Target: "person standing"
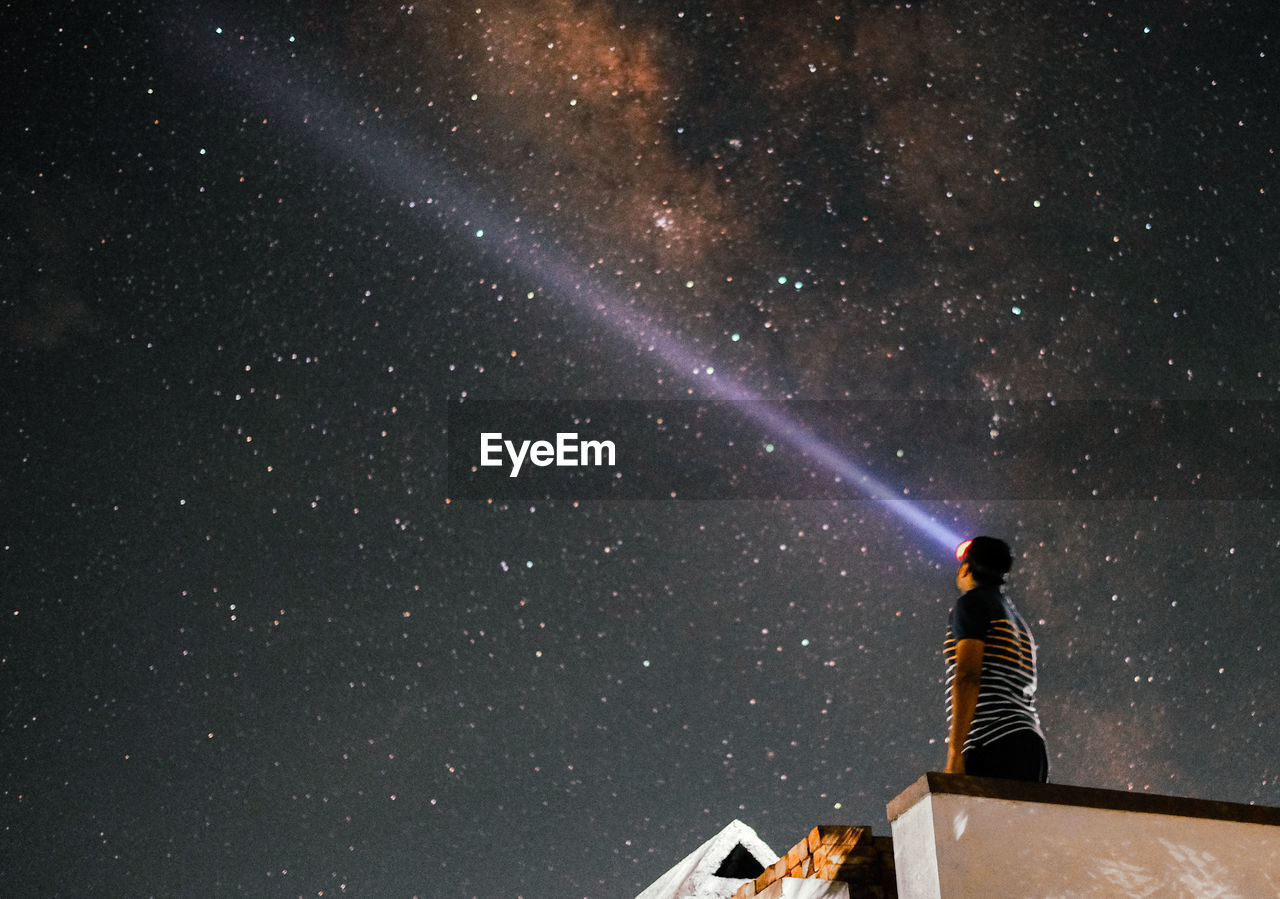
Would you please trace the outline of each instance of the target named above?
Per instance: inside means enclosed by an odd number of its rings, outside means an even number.
[[[1035,702],[1037,682],[1036,646],[1029,628],[1001,587],[1013,564],[1010,546],[998,538],[979,536],[960,544],[956,553],[960,565],[955,582],[962,594],[951,611],[944,649],[949,730],[946,772],[1046,783],[1048,772],[1047,750]]]

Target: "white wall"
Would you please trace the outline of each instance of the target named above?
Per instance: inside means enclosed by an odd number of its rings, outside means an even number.
[[[899,899],[993,896],[1047,897],[1086,896],[1183,897],[1191,898],[1280,896],[1280,811],[1115,792],[1017,784],[1012,798],[971,793],[1001,793],[1000,783],[976,780],[983,786],[968,792],[950,792],[947,787],[962,788],[964,779],[927,775],[938,779],[921,795],[904,795],[890,805]],[[1194,814],[1177,814],[1181,802]],[[1219,809],[1228,817],[1205,817]],[[1093,801],[1107,807],[1078,803]]]
[[[849,899],[849,889],[846,883],[804,878],[782,878],[769,885],[765,890],[757,895],[757,899]]]

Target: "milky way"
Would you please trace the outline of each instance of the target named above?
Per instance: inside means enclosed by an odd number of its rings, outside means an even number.
[[[317,3],[282,11],[41,8],[15,23],[4,203],[6,593],[0,659],[5,700],[5,893],[171,895],[632,896],[735,817],[780,849],[819,823],[867,824],[886,834],[885,802],[945,758],[941,644],[954,589],[950,539],[980,531],[1009,539],[1017,557],[1009,588],[1039,640],[1041,707],[1055,782],[1279,805],[1271,690],[1279,661],[1269,601],[1280,564],[1275,478],[1277,318],[1273,27],[1189,5],[819,3],[785,12],[774,3],[538,1],[497,5]],[[729,486],[711,499],[609,500],[558,485],[553,498],[465,495],[449,473],[463,447],[449,429],[450,403],[649,403],[643,468]],[[779,418],[720,405],[750,398]]]

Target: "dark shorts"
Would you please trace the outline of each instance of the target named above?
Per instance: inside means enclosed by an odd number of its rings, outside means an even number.
[[[1047,781],[1048,768],[1047,753],[1043,739],[1033,731],[1019,731],[1001,738],[991,743],[966,750],[964,756],[966,774],[973,776],[999,778],[1043,783]]]

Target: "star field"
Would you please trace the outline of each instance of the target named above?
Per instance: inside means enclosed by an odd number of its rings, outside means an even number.
[[[793,12],[756,0],[387,5],[359,0],[280,7],[56,4],[12,13],[2,194],[3,357],[0,687],[4,698],[0,893],[30,895],[203,895],[631,897],[735,817],[783,847],[820,822],[886,825],[884,804],[946,756],[942,648],[955,562],[938,537],[865,496],[813,494],[832,469],[799,454],[792,427],[842,435],[833,452],[911,498],[943,533],[1000,535],[1015,547],[1009,589],[1040,641],[1040,703],[1054,782],[1280,806],[1272,693],[1280,651],[1270,602],[1280,565],[1275,459],[1278,323],[1274,28],[1261,5],[821,2]],[[750,498],[466,497],[450,479],[450,403],[557,401],[700,403],[747,397],[788,408],[789,424],[708,416],[675,456],[645,460],[720,472],[748,452]],[[851,434],[805,416],[808,401],[942,409],[913,434],[884,421]],[[1132,410],[1207,410],[1175,434],[1135,428]],[[1065,439],[1013,449],[1044,405],[1063,414]],[[1094,490],[1104,465],[1113,485],[1174,484],[1161,499]],[[929,492],[971,470],[992,475],[978,489]]]

